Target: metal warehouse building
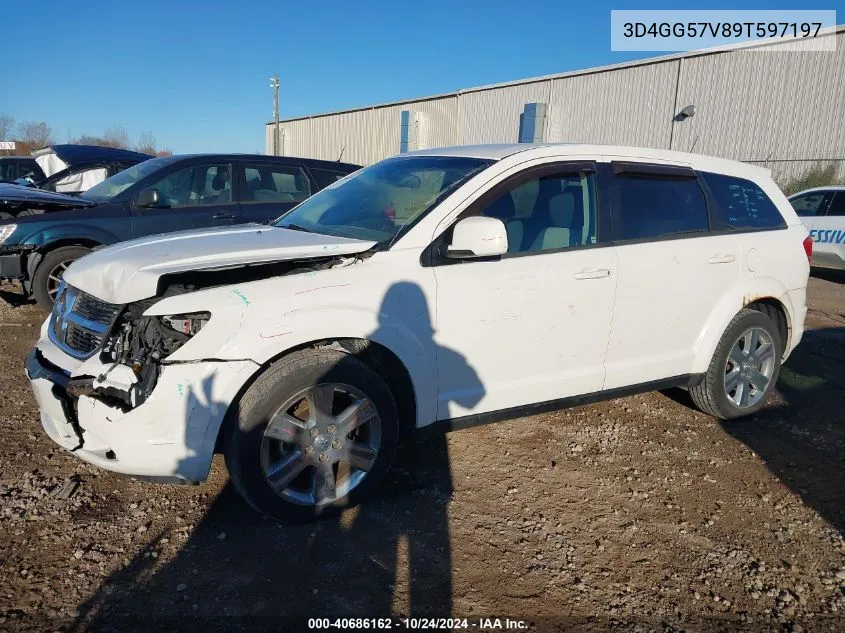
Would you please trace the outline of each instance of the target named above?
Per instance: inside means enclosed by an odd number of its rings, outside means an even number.
[[[815,163],[836,162],[845,178],[845,26],[838,26],[824,38],[835,38],[836,51],[820,51],[819,41],[770,46],[737,45],[461,90],[456,92],[285,120],[281,122],[279,154],[335,160],[369,164],[403,151],[452,145],[528,141],[605,143],[653,147],[715,155],[768,166],[781,183],[800,174]],[[274,124],[266,126],[267,154],[274,153]],[[695,115],[685,118],[679,113],[694,105]]]

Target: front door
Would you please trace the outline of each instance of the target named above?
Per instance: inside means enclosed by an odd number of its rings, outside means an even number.
[[[601,391],[604,374],[604,360],[610,329],[617,278],[616,252],[598,244],[595,174],[594,168],[563,163],[520,174],[486,194],[463,216],[480,214],[501,219],[507,228],[509,253],[492,261],[464,260],[457,262],[434,260],[437,295],[436,326],[439,420],[493,411]],[[449,229],[439,238],[448,244]]]
[[[138,208],[132,203],[132,231],[133,237],[197,228],[232,225],[238,221],[238,206],[234,195],[231,164],[225,163],[211,163],[176,169],[148,186],[159,193],[159,204],[151,208]]]

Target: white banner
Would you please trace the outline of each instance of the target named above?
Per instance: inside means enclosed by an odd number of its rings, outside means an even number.
[[[10,150],[14,151],[16,148],[16,143],[13,141],[0,141],[0,150]]]

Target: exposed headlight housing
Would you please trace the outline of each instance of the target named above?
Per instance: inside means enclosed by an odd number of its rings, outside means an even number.
[[[208,312],[198,312],[188,314],[164,316],[160,317],[162,324],[180,333],[188,336],[192,336],[199,332],[208,322],[212,315]]]
[[[18,226],[15,224],[8,224],[0,226],[0,244],[4,243],[14,232]]]

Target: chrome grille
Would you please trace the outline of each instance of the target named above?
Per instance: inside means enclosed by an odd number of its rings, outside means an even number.
[[[104,302],[62,282],[57,292],[48,330],[50,339],[65,352],[76,358],[82,359],[90,357],[102,344],[112,320],[119,310],[119,306]]]
[[[80,293],[74,305],[74,312],[82,317],[96,322],[105,323],[109,323],[117,311],[119,306],[102,301],[86,293]]]

